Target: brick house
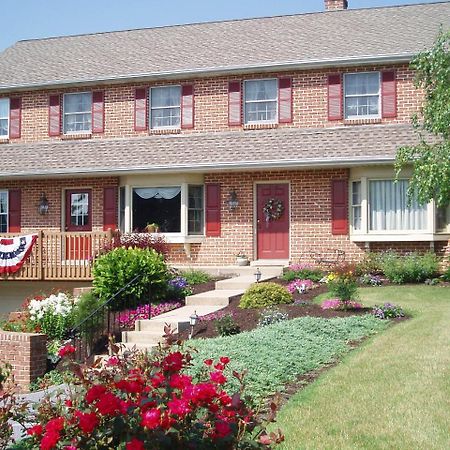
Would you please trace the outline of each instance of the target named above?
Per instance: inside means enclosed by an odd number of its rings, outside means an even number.
[[[6,235],[39,232],[41,240],[28,264],[15,278],[44,279],[72,278],[70,268],[89,258],[109,230],[140,231],[154,222],[171,247],[170,261],[187,264],[231,264],[240,250],[253,260],[310,261],[312,251],[344,250],[348,259],[358,259],[364,251],[385,249],[449,251],[450,211],[429,205],[406,204],[407,177],[394,184],[393,164],[397,147],[417,142],[409,119],[421,106],[422,94],[414,88],[410,58],[433,43],[440,26],[450,28],[450,2],[349,10],[345,0],[325,0],[325,12],[296,15],[205,23],[34,40],[18,42],[0,54],[0,232]],[[36,271],[32,266],[39,258],[46,261]]]

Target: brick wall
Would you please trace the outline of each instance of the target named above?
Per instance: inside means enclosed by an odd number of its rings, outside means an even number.
[[[282,73],[254,74],[243,77],[221,77],[151,83],[110,85],[97,87],[105,91],[105,132],[101,134],[93,134],[92,139],[141,136],[147,135],[148,131],[134,132],[134,91],[136,87],[189,83],[194,83],[195,103],[195,127],[191,130],[181,130],[181,133],[193,133],[209,131],[242,130],[242,127],[228,127],[228,80],[235,79],[266,78],[280,76],[291,76],[293,80],[293,106],[294,120],[292,124],[280,124],[279,127],[329,127],[342,125],[345,121],[327,121],[327,74],[337,72],[332,69]],[[31,91],[18,94],[22,96],[22,137],[11,141],[16,142],[33,142],[45,140],[60,140],[61,137],[48,137],[48,95],[67,92],[86,91],[85,87],[61,90],[41,91]],[[412,114],[418,110],[421,100],[421,94],[413,85],[413,72],[405,65],[394,66],[397,72],[398,116],[393,119],[379,119],[383,123],[408,123]],[[366,66],[339,69],[340,72],[347,72],[392,69],[392,66]],[[7,95],[2,93],[0,97]]]
[[[92,189],[92,218],[93,222],[92,231],[103,231],[103,188],[106,186],[117,186],[119,181],[117,177],[85,178],[55,179],[17,180],[5,181],[0,181],[0,189],[21,189],[22,232],[27,232],[34,231],[39,229],[51,231],[61,231],[62,223],[62,213],[64,193],[66,189],[83,188],[87,188]],[[44,192],[49,202],[49,213],[41,216],[38,212],[38,204],[42,193]]]
[[[20,391],[25,392],[29,391],[29,386],[31,382],[45,373],[47,361],[46,336],[42,334],[25,333],[7,332],[0,329],[0,361],[4,362],[8,362],[12,365],[15,383],[17,383]]]

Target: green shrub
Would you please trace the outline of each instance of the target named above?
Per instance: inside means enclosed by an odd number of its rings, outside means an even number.
[[[332,297],[336,297],[345,304],[357,298],[357,293],[358,285],[353,273],[349,272],[350,273],[343,273],[333,274],[332,273],[333,277],[329,276],[329,280],[327,285],[330,293]]]
[[[163,298],[166,291],[169,274],[163,256],[152,249],[128,248],[117,248],[99,257],[94,263],[93,272],[94,279],[93,284],[95,293],[101,302],[108,300],[135,277],[141,275],[138,279],[116,297],[112,305],[114,309],[118,310],[136,306],[150,299],[154,302]]]
[[[102,302],[100,302],[94,291],[87,291],[82,294],[79,299],[74,310],[74,326],[77,327],[81,325],[79,329],[83,334],[95,333],[103,324],[104,309],[100,308],[97,312],[97,309],[101,306]]]
[[[228,314],[216,320],[215,327],[217,333],[221,336],[227,336],[234,335],[240,333],[240,327],[235,321],[232,315]]]
[[[297,270],[288,269],[283,273],[282,279],[289,282],[299,279],[308,279],[315,282],[319,282],[323,278],[324,274],[322,270],[318,269],[311,268],[305,268]]]
[[[434,253],[428,252],[422,255],[415,252],[407,255],[400,255],[392,251],[384,253],[381,257],[381,265],[384,275],[393,283],[399,284],[415,282],[423,282],[428,278],[432,278],[438,273],[439,267],[439,259]]]
[[[450,257],[448,262],[449,264],[444,271],[442,277],[444,280],[445,281],[449,281],[450,283]]]
[[[356,264],[355,269],[356,274],[362,276],[360,275],[373,274],[378,274],[382,273],[382,259],[383,253],[377,252],[367,252],[359,263]]]
[[[187,283],[191,286],[208,282],[212,280],[212,276],[205,272],[201,270],[195,269],[190,269],[182,271],[181,272],[181,276],[186,279]]]
[[[240,308],[252,308],[265,307],[273,305],[292,303],[293,299],[292,295],[282,286],[278,284],[268,282],[270,283],[261,283],[253,284],[242,296],[239,304]]]

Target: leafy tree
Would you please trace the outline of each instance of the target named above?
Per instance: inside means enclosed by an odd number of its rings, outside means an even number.
[[[415,86],[423,90],[425,95],[424,102],[419,115],[415,115],[412,120],[413,125],[419,136],[419,143],[414,146],[406,146],[398,149],[395,163],[396,177],[398,178],[402,170],[406,166],[412,165],[413,171],[409,186],[408,195],[409,202],[415,197],[422,205],[434,199],[437,205],[442,207],[450,204],[450,31],[445,32],[441,30],[432,48],[417,55],[411,63],[411,67],[416,71]]]

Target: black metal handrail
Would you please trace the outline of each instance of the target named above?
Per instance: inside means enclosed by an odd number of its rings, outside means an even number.
[[[143,274],[138,274],[131,280],[113,295],[100,305],[78,324],[70,329],[66,335],[68,340],[72,341],[75,347],[75,359],[79,361],[85,361],[92,357],[96,351],[101,351],[107,346],[109,338],[121,332],[121,327],[116,327],[117,323],[116,317],[117,311],[113,311],[111,307],[112,302],[123,292],[130,286],[143,276]]]

